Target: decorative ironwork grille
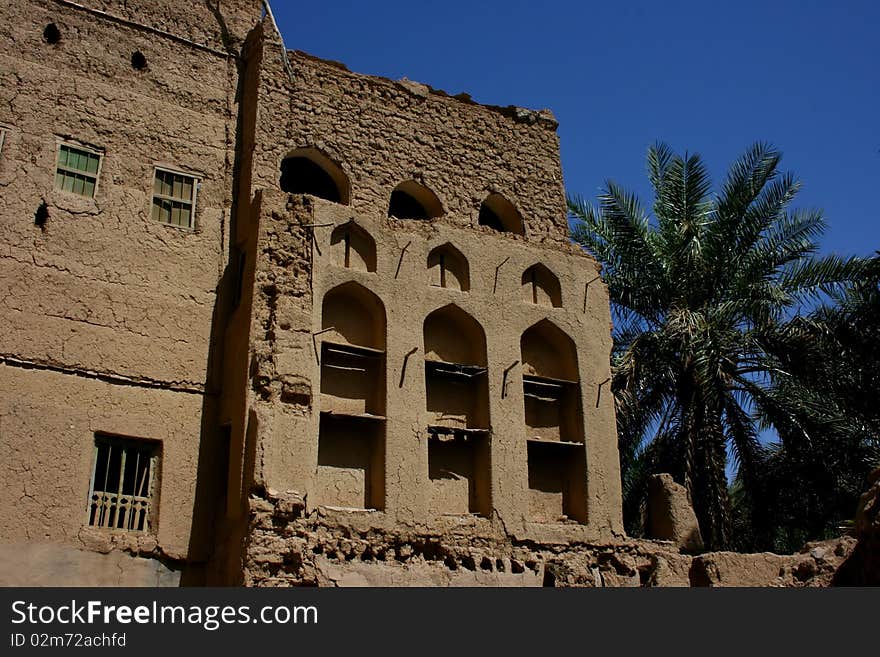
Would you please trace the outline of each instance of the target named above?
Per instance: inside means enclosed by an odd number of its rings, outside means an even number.
[[[88,524],[96,527],[143,532],[149,531],[153,521],[153,502],[158,462],[157,444],[145,441],[105,436],[96,436],[94,466],[89,499]]]

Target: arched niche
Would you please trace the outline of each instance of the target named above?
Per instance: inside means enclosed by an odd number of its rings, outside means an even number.
[[[524,374],[577,382],[578,378],[577,350],[574,342],[568,335],[549,320],[542,320],[525,331],[521,337],[521,351]]]
[[[524,234],[524,223],[521,215],[514,205],[499,193],[491,193],[483,202],[480,209],[478,220],[479,225],[486,226],[500,232],[506,232],[520,235]]]
[[[486,342],[484,330],[474,318],[456,305],[450,304],[432,312],[424,321],[424,346],[426,359],[481,367],[486,367]]]
[[[586,486],[586,453],[584,441],[584,426],[576,347],[570,337],[549,321],[543,320],[524,332],[521,338],[521,354],[523,369],[524,418],[526,427],[529,498],[529,518],[538,522],[556,522],[574,520],[587,523]]]
[[[465,292],[470,290],[469,267],[467,259],[460,251],[450,244],[446,243],[433,249],[428,256],[427,265],[430,277],[431,285],[444,288],[457,290]]]
[[[540,262],[526,269],[522,276],[522,297],[525,302],[552,307],[562,307],[562,297],[560,281],[553,272]]]
[[[324,339],[384,351],[385,347],[386,319],[384,306],[379,298],[369,290],[358,283],[348,282],[334,288],[325,294],[322,306],[322,335]]]
[[[312,147],[303,147],[293,151],[284,158],[281,164],[280,186],[283,191],[292,194],[307,194],[346,205],[350,204],[350,181],[340,166],[321,151]]]
[[[377,263],[376,246],[375,241],[367,231],[352,220],[336,227],[331,234],[331,255],[333,263],[339,266],[365,272],[375,272]]]
[[[489,516],[491,511],[490,488],[490,426],[488,380],[485,335],[481,326],[475,319],[455,305],[449,305],[432,312],[424,321],[426,404],[429,417],[428,436],[429,497],[432,510],[439,514],[475,514]]]
[[[377,296],[357,283],[349,282],[334,288],[325,294],[322,305],[322,329],[320,333],[321,393],[315,497],[318,504],[349,508],[382,509],[385,502],[385,446],[386,362],[385,353],[386,317],[383,304]]]
[[[409,180],[398,185],[392,192],[389,203],[388,216],[400,219],[408,219],[425,220],[440,217],[445,213],[441,202],[434,192],[413,180]]]

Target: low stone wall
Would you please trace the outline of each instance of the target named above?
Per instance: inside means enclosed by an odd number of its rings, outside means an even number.
[[[681,553],[672,542],[622,539],[598,543],[541,543],[513,538],[492,522],[474,518],[449,518],[446,526],[429,528],[420,526],[384,528],[373,514],[320,508],[307,514],[303,498],[295,493],[252,498],[249,540],[245,550],[244,584],[248,586],[539,586],[562,587],[660,587],[717,586],[805,587],[828,586],[841,563],[850,555],[857,541],[850,537],[810,544],[799,554],[787,555],[716,552],[693,556]]]

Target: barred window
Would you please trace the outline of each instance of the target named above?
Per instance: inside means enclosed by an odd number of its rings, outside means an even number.
[[[98,435],[95,440],[94,465],[89,499],[88,524],[97,527],[142,532],[149,532],[152,526],[159,454],[158,443],[144,440]]]
[[[61,190],[90,198],[94,197],[97,184],[101,155],[99,153],[68,144],[59,144],[56,175],[56,188]]]
[[[153,219],[165,224],[186,228],[194,228],[194,215],[198,181],[194,176],[178,173],[157,168],[155,172],[152,213]]]

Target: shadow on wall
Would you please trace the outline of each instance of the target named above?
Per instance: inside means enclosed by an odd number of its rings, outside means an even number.
[[[209,583],[208,565],[218,552],[224,554],[230,550],[239,552],[230,558],[241,563],[241,547],[234,538],[231,545],[219,541],[219,527],[232,536],[244,537],[244,519],[238,527],[229,529],[226,510],[229,494],[242,495],[242,506],[245,502],[249,485],[238,491],[229,491],[230,452],[232,448],[230,428],[220,426],[221,393],[223,385],[225,339],[230,316],[241,299],[240,294],[242,254],[238,252],[236,238],[240,210],[239,203],[244,153],[243,145],[245,130],[237,130],[232,170],[226,174],[232,182],[232,201],[229,215],[227,263],[216,289],[215,305],[212,313],[205,379],[194,498],[187,563],[180,579],[180,586],[203,586]],[[224,42],[231,51],[234,45],[218,5],[209,5],[220,27]],[[236,99],[241,99],[246,81],[245,70],[246,64],[240,57],[236,57],[237,75]],[[239,101],[238,125],[245,125],[245,103]],[[261,29],[258,24],[248,36],[248,40]]]

